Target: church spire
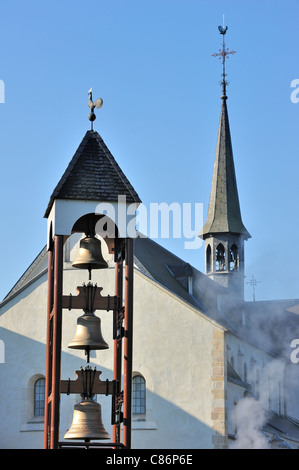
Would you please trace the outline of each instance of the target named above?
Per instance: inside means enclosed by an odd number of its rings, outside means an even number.
[[[219,32],[223,37],[222,50],[212,55],[222,57],[222,79],[221,83],[222,89],[222,102],[217,141],[211,189],[207,219],[200,235],[205,241],[206,263],[206,274],[213,279],[242,297],[244,293],[244,240],[251,237],[242,221],[239,200],[233,155],[227,105],[227,98],[226,89],[227,85],[225,63],[229,54],[235,53],[235,51],[229,51],[226,47],[224,38],[228,28],[219,26]]]
[[[226,101],[227,100],[226,89],[228,82],[226,81],[225,62],[227,55],[235,53],[235,51],[228,52],[224,41],[224,37],[228,28],[219,26],[219,30],[223,37],[222,50],[218,53],[212,55],[222,57],[223,70],[221,83],[222,87],[222,104],[219,125],[212,182],[207,220],[202,233],[203,237],[211,233],[228,232],[242,234],[247,240],[250,236],[243,224],[241,216],[235,171],[232,147],[228,113]]]
[[[228,114],[226,99],[223,99],[222,103],[219,126],[214,165],[207,220],[202,233],[204,235],[211,233],[219,233],[219,232],[243,234],[246,239],[251,237],[243,224],[241,215],[237,185],[235,170],[232,147]]]

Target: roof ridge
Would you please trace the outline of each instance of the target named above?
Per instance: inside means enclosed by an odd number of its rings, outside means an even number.
[[[44,256],[47,252],[47,246],[45,245],[31,263],[19,278],[17,281],[6,295],[0,302],[0,304],[5,301],[17,292],[23,287],[23,285],[27,286],[27,281],[30,276],[30,275],[34,269],[43,258]]]
[[[103,139],[98,132],[94,131],[93,131],[95,135],[94,136],[97,140],[99,144],[107,150],[107,151],[106,155],[117,172],[119,177],[120,177],[130,193],[131,193],[132,197],[134,197],[136,193],[132,186],[131,185],[128,179],[123,172],[114,157],[105,143]]]

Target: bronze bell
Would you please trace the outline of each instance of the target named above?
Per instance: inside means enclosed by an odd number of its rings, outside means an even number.
[[[101,269],[109,267],[102,255],[101,246],[101,241],[97,238],[93,236],[87,236],[80,241],[80,246],[78,256],[72,264],[73,267],[81,269],[88,269],[89,271],[92,269]]]
[[[102,422],[101,408],[100,404],[91,399],[85,399],[74,405],[73,421],[69,430],[64,436],[65,439],[81,439],[88,440],[93,439],[97,440],[106,439],[110,439],[110,437],[104,426]]]
[[[77,319],[77,325],[74,338],[68,345],[68,347],[74,349],[93,350],[97,350],[108,349],[109,347],[103,338],[101,331],[101,319],[92,313],[85,313]]]

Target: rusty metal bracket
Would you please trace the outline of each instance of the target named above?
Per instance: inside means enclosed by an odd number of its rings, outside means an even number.
[[[123,404],[124,396],[123,391],[114,395],[112,398],[112,414],[111,421],[112,425],[118,425],[123,422],[123,413],[121,410]]]
[[[119,383],[115,380],[111,381],[107,380],[103,381],[99,378],[102,372],[87,366],[84,370],[82,369],[75,371],[75,375],[77,376],[77,380],[61,380],[60,392],[68,395],[71,394],[78,394],[86,396],[89,396],[97,394],[112,395],[117,395],[119,392]]]
[[[124,315],[124,305],[122,308],[114,310],[113,332],[113,339],[119,340],[123,338],[124,336],[124,329],[123,325]]]
[[[95,310],[104,310],[108,311],[119,307],[120,301],[118,297],[109,295],[104,297],[101,295],[102,287],[93,286],[92,298],[86,295],[86,290],[89,289],[89,286],[84,285],[82,286],[78,286],[76,290],[80,293],[76,296],[71,295],[62,295],[62,307],[69,310],[74,309],[79,309],[86,310],[86,305],[87,299],[93,303],[87,308]]]
[[[114,255],[114,260],[116,263],[120,263],[125,260],[125,239],[121,238],[117,238],[116,241],[116,245]]]

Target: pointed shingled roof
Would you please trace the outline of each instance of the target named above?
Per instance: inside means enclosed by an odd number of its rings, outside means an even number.
[[[104,201],[118,201],[118,195],[126,196],[127,203],[140,203],[141,201],[138,195],[122,171],[101,137],[96,131],[91,130],[87,132],[64,173],[52,194],[46,211],[44,217],[47,218],[49,214],[55,199],[87,200]]]
[[[211,190],[208,211],[207,219],[200,236],[204,238],[209,234],[216,233],[230,233],[243,234],[246,239],[251,237],[243,224],[241,216],[237,186],[233,156],[229,123],[225,94],[222,98],[222,105],[219,126],[214,166]]]

